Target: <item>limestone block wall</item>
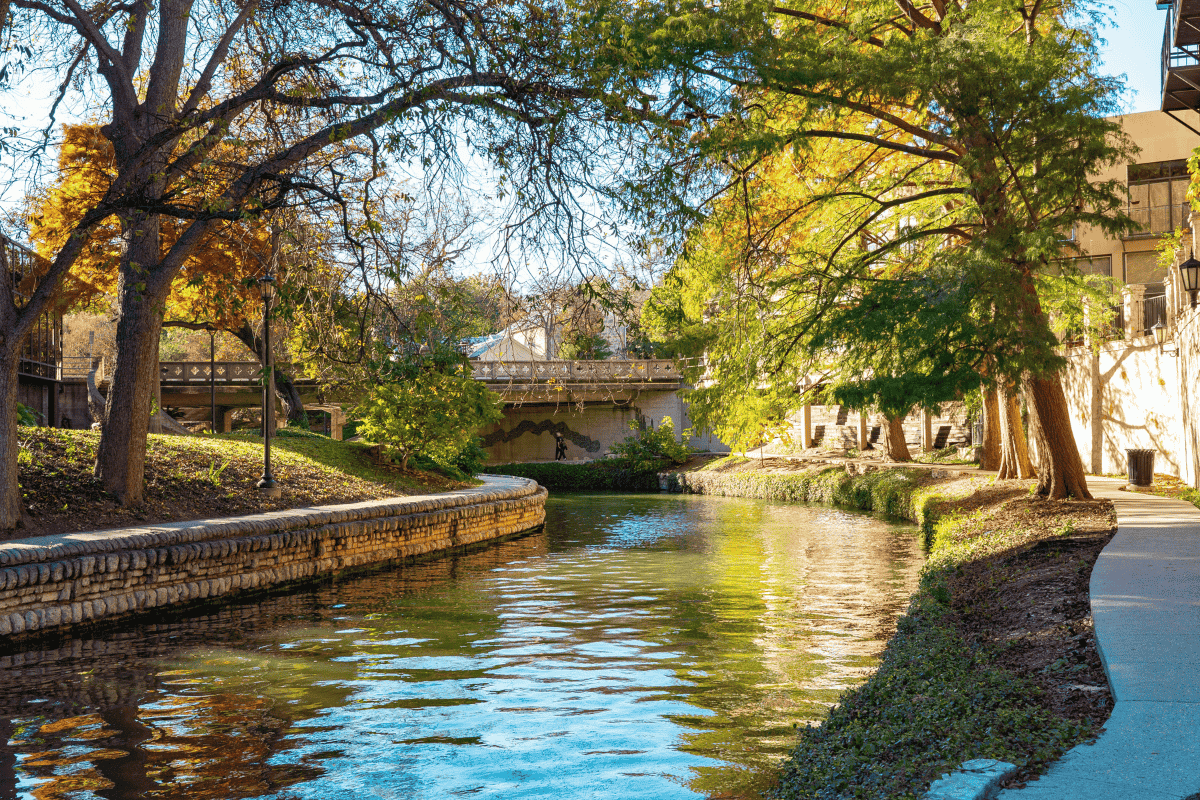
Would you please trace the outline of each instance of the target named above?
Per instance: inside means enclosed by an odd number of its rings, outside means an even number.
[[[1091,347],[1074,347],[1066,352],[1068,364],[1063,374],[1063,385],[1071,412],[1073,432],[1085,467],[1094,473],[1123,473],[1127,469],[1125,449],[1156,449],[1155,472],[1176,476],[1191,486],[1200,486],[1200,387],[1194,379],[1200,366],[1200,309],[1189,308],[1184,295],[1182,307],[1168,307],[1173,324],[1161,349],[1150,336],[1136,336]]]
[[[210,521],[178,523],[119,530],[40,537],[0,543],[0,638],[54,629],[311,578],[349,568],[386,563],[502,537],[535,528],[543,523],[546,490],[531,480],[487,475],[483,486],[445,494],[282,511]]]

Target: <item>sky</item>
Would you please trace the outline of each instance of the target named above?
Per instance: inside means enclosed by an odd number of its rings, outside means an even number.
[[[1101,51],[1106,73],[1112,75],[1124,74],[1127,80],[1122,111],[1128,113],[1158,110],[1161,97],[1161,48],[1166,12],[1156,9],[1154,0],[1110,0],[1112,24],[1100,30],[1101,36],[1108,41]]]

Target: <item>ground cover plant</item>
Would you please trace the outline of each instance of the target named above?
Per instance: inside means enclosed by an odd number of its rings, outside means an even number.
[[[146,460],[146,494],[142,505],[123,508],[92,473],[99,433],[45,428],[21,428],[19,439],[20,490],[29,514],[25,526],[12,531],[10,538],[180,520],[206,518],[449,490],[467,484],[435,472],[398,469],[378,462],[369,444],[337,441],[312,433],[285,429],[272,441],[273,473],[283,492],[279,500],[266,499],[254,487],[263,470],[262,440],[249,432],[217,436],[149,436]]]

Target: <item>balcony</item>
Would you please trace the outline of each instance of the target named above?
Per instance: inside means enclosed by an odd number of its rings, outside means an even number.
[[[1161,59],[1162,81],[1162,111],[1194,110],[1200,107],[1200,0],[1175,0],[1169,4],[1163,40]]]

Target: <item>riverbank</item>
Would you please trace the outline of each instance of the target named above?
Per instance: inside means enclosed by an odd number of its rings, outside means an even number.
[[[546,490],[530,480],[490,476],[478,487],[433,495],[287,510],[236,517],[113,530],[29,538],[0,543],[0,650],[10,646],[17,637],[45,634],[248,591],[260,591],[357,568],[378,566],[494,540],[537,528],[544,522]]]
[[[1112,699],[1095,644],[1088,600],[1088,581],[1094,561],[1116,530],[1110,501],[1061,502],[1032,499],[1029,481],[998,481],[949,469],[893,467],[852,475],[845,465],[797,465],[727,459],[663,477],[677,491],[830,503],[907,518],[921,525],[931,550],[918,590],[886,649],[879,668],[864,685],[844,695],[821,726],[805,729],[781,774],[779,793],[784,798],[918,798],[935,779],[973,758],[998,758],[1021,767],[1004,785],[1018,787],[1076,744],[1095,737],[1112,710]]]
[[[400,470],[377,462],[369,444],[339,441],[305,431],[282,429],[272,443],[273,473],[282,491],[279,499],[266,498],[254,488],[263,471],[263,451],[260,437],[244,434],[180,436],[150,435],[147,444],[144,502],[135,507],[120,507],[92,474],[99,432],[40,428],[19,428],[19,484],[27,514],[24,527],[0,535],[0,540],[220,517],[311,506],[355,502],[453,490],[474,484],[425,469]]]

